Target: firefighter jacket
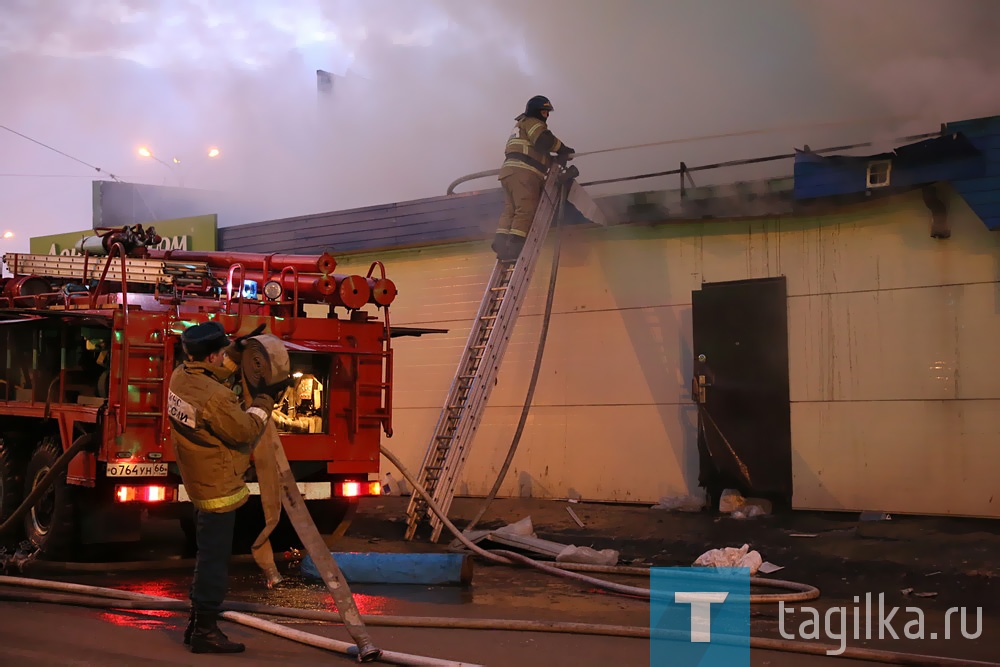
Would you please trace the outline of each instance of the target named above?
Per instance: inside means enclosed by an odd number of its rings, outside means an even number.
[[[557,152],[564,144],[547,129],[546,122],[538,118],[522,114],[517,117],[517,123],[508,139],[505,150],[505,160],[498,175],[500,179],[513,174],[515,169],[526,170],[544,179],[552,163],[551,153]]]
[[[233,373],[229,370],[203,362],[187,361],[177,367],[171,377],[168,395],[168,413],[171,424],[171,434],[177,461],[185,488],[196,509],[209,512],[225,512],[234,510],[246,503],[249,493],[244,477],[249,467],[251,454],[273,407],[273,398],[259,395],[248,409],[244,410],[238,396],[223,383]]]

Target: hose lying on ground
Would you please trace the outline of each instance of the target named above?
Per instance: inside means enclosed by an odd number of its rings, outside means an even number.
[[[684,632],[658,630],[654,633],[647,627],[535,620],[363,615],[363,621],[368,626],[400,627],[554,633],[648,639],[652,638],[688,642],[690,637]],[[845,647],[842,654],[839,646],[819,643],[750,637],[748,642],[751,649],[771,650],[872,661],[890,664],[924,667],[998,667],[999,663],[975,661],[936,656],[902,653],[872,649]],[[87,594],[48,593],[34,590],[23,591],[0,588],[0,600],[36,602],[128,611],[162,610],[183,612],[188,609],[187,601],[167,599],[124,599],[117,597],[124,591],[71,585],[73,590],[91,589]],[[334,612],[277,607],[249,602],[226,601],[223,606],[224,610],[296,619],[339,623],[339,614]],[[28,579],[0,578],[0,584],[7,583],[35,588],[65,589],[55,582],[38,582]],[[747,639],[713,634],[713,642],[746,645]],[[301,632],[309,641],[303,642],[316,646],[312,639],[335,641]],[[454,665],[459,663],[437,661],[421,663]],[[387,660],[400,654],[385,651]],[[260,619],[253,619],[261,624],[268,623]],[[266,627],[251,625],[268,631]]]
[[[133,603],[155,605],[168,610],[187,611],[191,605],[185,601],[167,597],[150,595],[123,590],[84,585],[67,582],[59,582],[7,576],[0,576],[0,585],[8,585],[51,590],[80,594],[94,598],[102,598],[105,606],[115,608],[115,605]],[[358,658],[359,648],[354,644],[304,632],[234,611],[223,611],[222,618],[304,644]],[[383,650],[377,660],[391,664],[425,667],[482,667],[477,665]],[[48,600],[42,598],[43,594],[37,594],[31,601],[77,604],[69,599],[79,596],[49,596]],[[340,613],[332,611],[330,619],[340,620]],[[9,593],[3,593],[0,597],[12,599]]]
[[[649,588],[630,586],[607,581],[574,572],[565,564],[554,565],[537,561],[509,551],[487,551],[472,542],[449,520],[423,486],[419,484],[397,457],[383,445],[380,446],[382,454],[393,463],[415,491],[423,497],[428,506],[440,519],[450,532],[470,550],[492,562],[509,565],[520,563],[553,575],[576,580],[606,590],[626,595],[649,599],[652,593]],[[751,577],[751,584],[789,589],[796,592],[785,594],[749,595],[749,603],[805,601],[819,597],[819,590],[815,587],[800,583]],[[606,566],[600,572],[618,573],[616,567]],[[706,576],[711,576],[710,571],[706,570]]]
[[[196,562],[195,558],[168,558],[159,560],[141,561],[101,562],[68,562],[33,559],[28,560],[19,566],[20,571],[24,573],[41,572],[60,572],[73,573],[96,572],[116,572],[187,570],[192,570]],[[256,564],[254,557],[250,554],[233,555],[230,560],[230,565]],[[290,554],[284,553],[276,556],[277,560],[286,561],[294,560]]]

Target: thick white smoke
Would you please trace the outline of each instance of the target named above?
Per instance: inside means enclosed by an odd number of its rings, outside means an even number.
[[[918,115],[919,121],[804,129],[580,158],[585,180],[612,177],[769,153],[934,129],[939,122],[1000,113],[1000,51],[989,46],[1000,27],[994,1],[887,0],[866,2],[675,0],[668,2],[585,0],[526,1],[390,0],[247,2],[176,0],[0,0],[0,122],[128,180],[225,190],[241,197],[250,221],[439,195],[457,176],[498,166],[503,140],[528,96],[546,93],[556,106],[550,127],[574,148],[585,151],[666,139],[849,119]],[[29,236],[90,226],[90,178],[97,175],[87,167],[0,130],[0,224],[15,231],[23,251]],[[333,96],[324,105],[316,98],[316,68],[335,73]],[[619,185],[632,191],[670,186],[674,178]],[[746,171],[698,176],[702,182],[755,175]],[[140,145],[148,146],[171,167],[135,155]],[[211,145],[223,151],[215,161],[204,156]],[[489,178],[462,189],[496,187]]]

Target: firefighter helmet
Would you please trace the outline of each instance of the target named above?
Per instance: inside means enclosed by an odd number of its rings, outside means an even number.
[[[527,103],[525,109],[525,113],[528,114],[537,113],[543,110],[552,112],[555,109],[548,98],[544,96],[539,95],[531,98]]]
[[[218,322],[213,319],[187,328],[182,334],[181,338],[184,350],[193,357],[203,357],[227,347],[229,343],[224,327]]]

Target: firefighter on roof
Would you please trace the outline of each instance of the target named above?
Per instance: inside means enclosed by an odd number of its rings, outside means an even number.
[[[497,231],[491,247],[501,260],[513,260],[517,258],[523,246],[541,198],[545,180],[553,161],[551,153],[566,158],[575,152],[556,137],[547,127],[548,114],[554,109],[549,99],[543,96],[534,96],[527,102],[524,113],[516,117],[516,124],[507,141],[505,149],[505,160],[499,173],[504,195],[504,208],[500,218]]]
[[[244,645],[230,641],[217,625],[221,607],[228,589],[228,569],[235,523],[235,510],[246,503],[249,493],[244,477],[250,463],[250,456],[274,405],[276,395],[283,387],[255,387],[253,404],[245,412],[238,397],[226,384],[234,373],[244,336],[231,344],[222,325],[213,320],[187,328],[182,335],[182,345],[189,359],[177,367],[171,376],[167,406],[171,424],[171,435],[182,480],[194,506],[197,550],[195,570],[190,592],[191,615],[184,639],[194,653],[235,653],[244,651]],[[262,327],[249,336],[260,334]]]

